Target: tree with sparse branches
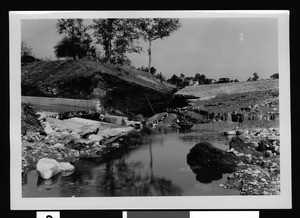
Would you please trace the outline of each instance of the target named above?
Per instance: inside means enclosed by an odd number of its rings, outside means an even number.
[[[136,19],[136,23],[138,28],[140,32],[141,37],[147,42],[148,42],[148,54],[149,58],[148,65],[148,70],[150,74],[151,64],[151,59],[152,55],[151,46],[152,41],[159,39],[162,39],[169,36],[170,34],[179,29],[181,25],[179,19],[174,19],[156,18],[152,19],[148,18],[143,18],[139,19]]]
[[[141,51],[141,47],[136,44],[139,37],[135,24],[134,19],[118,19],[112,18],[114,19],[94,19],[93,24],[89,26],[94,30],[93,36],[96,38],[96,43],[97,43],[103,46],[104,54],[104,62],[112,63],[121,65],[126,64],[130,64],[130,60],[127,58],[126,53],[137,52],[139,53]]]
[[[56,26],[59,34],[63,34],[65,35],[62,39],[55,47],[55,53],[57,57],[73,57],[74,61],[78,57],[79,59],[84,57],[93,56],[95,55],[95,48],[92,44],[92,40],[90,35],[88,33],[88,27],[83,24],[83,19],[61,19],[57,21]]]

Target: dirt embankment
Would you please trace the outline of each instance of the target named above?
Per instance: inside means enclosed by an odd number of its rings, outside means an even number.
[[[205,85],[187,87],[174,94],[175,97],[182,99],[186,98],[188,105],[180,109],[186,113],[195,112],[203,117],[198,119],[201,123],[205,123],[207,125],[200,125],[196,128],[200,129],[216,127],[225,128],[229,128],[238,124],[243,126],[239,128],[266,127],[275,127],[279,126],[279,93],[278,80],[259,80],[261,81],[249,82],[245,82],[221,84]],[[210,123],[216,123],[219,125],[210,125]]]
[[[216,97],[217,95],[222,94],[235,94],[251,92],[262,91],[270,90],[278,88],[278,83],[279,83],[278,79],[274,80],[269,79],[267,80],[250,81],[245,82],[227,83],[213,84],[205,85],[191,86],[187,86],[184,88],[175,93],[175,97],[176,95],[187,96],[192,96],[196,98],[199,98],[199,100],[205,100]]]
[[[166,82],[162,82],[154,76],[146,72],[140,71],[133,68],[104,63],[88,60],[64,61],[35,62],[22,66],[22,79],[21,83],[23,96],[55,97],[79,99],[99,99],[103,108],[111,108],[119,110],[128,116],[131,114],[141,114],[146,115],[153,114],[153,110],[157,112],[161,111],[172,100],[172,96],[176,89],[176,87]]]

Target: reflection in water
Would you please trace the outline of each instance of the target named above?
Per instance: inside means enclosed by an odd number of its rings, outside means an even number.
[[[61,177],[61,173],[58,174],[49,179],[45,180],[39,177],[38,178],[37,183],[37,187],[39,191],[41,191],[50,190],[56,186]]]
[[[27,172],[23,173],[22,174],[22,185],[27,185],[28,181],[27,179],[28,177]]]
[[[212,182],[215,181],[222,179],[222,172],[221,172],[217,169],[208,168],[204,169],[193,169],[192,167],[192,171],[196,174],[196,180],[202,183],[207,184]]]
[[[134,145],[117,153],[109,153],[104,159],[88,159],[82,160],[75,164],[75,170],[73,174],[69,175],[60,174],[48,181],[39,179],[38,178],[36,171],[31,171],[26,175],[23,176],[22,185],[22,191],[23,197],[69,197],[73,196],[78,197],[107,196],[178,196],[183,195],[187,196],[200,195],[224,195],[239,194],[238,192],[222,189],[218,185],[224,182],[221,174],[214,170],[207,170],[192,168],[187,164],[186,156],[190,149],[197,143],[202,140],[209,140],[215,145],[224,150],[228,147],[228,138],[220,136],[220,134],[210,134],[195,132],[162,132],[164,133],[149,136],[138,146]]]
[[[99,167],[95,167],[92,171],[81,171],[76,173],[69,177],[65,178],[69,184],[75,184],[74,189],[77,186],[81,187],[81,189],[92,189],[99,194],[96,195],[98,196],[164,196],[181,195],[182,189],[171,182],[171,181],[164,178],[151,175],[147,174],[143,176],[139,170],[145,166],[140,162],[126,162],[124,158],[123,158],[108,162],[105,163]],[[67,195],[71,190],[63,188],[61,190],[63,196]],[[80,194],[77,189],[77,194],[81,195]]]

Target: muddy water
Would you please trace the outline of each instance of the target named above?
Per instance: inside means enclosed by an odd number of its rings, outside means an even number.
[[[23,197],[69,197],[124,196],[159,196],[164,195],[168,196],[219,195],[239,195],[237,191],[223,189],[219,185],[226,181],[227,175],[225,174],[217,180],[212,179],[210,183],[202,183],[196,180],[196,176],[192,171],[186,161],[186,156],[191,148],[197,143],[203,140],[209,141],[217,147],[221,149],[227,149],[230,138],[223,136],[219,133],[213,132],[184,132],[172,131],[151,136],[144,140],[142,145],[135,147],[130,147],[124,154],[117,158],[104,162],[100,162],[96,160],[82,160],[75,165],[76,170],[72,175],[66,175],[60,174],[49,180],[42,180],[38,178],[36,171],[30,171],[27,175],[23,177],[23,184],[22,189]],[[206,178],[205,182],[210,180]]]

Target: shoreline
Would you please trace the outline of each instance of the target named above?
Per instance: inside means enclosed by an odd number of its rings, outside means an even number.
[[[209,131],[221,133],[233,133],[234,138],[240,139],[238,146],[232,146],[225,152],[232,153],[239,157],[243,156],[246,161],[239,163],[239,167],[244,168],[229,175],[226,182],[220,185],[223,188],[236,190],[240,191],[240,195],[257,195],[280,194],[280,164],[279,160],[280,154],[279,150],[271,153],[277,155],[277,159],[270,157],[270,150],[272,149],[267,148],[258,155],[257,149],[261,140],[266,140],[265,147],[274,141],[269,140],[268,136],[276,138],[275,147],[279,149],[279,124],[278,120],[247,120],[240,125],[236,122],[220,121],[203,123],[201,115],[194,112],[192,113],[184,109],[177,109],[172,111],[157,114],[152,117],[147,119],[147,123],[143,123],[143,128],[138,130],[127,125],[134,124],[134,121],[127,121],[126,125],[104,123],[99,121],[92,120],[75,117],[70,119],[60,120],[51,116],[47,118],[44,112],[37,112],[31,120],[35,120],[35,128],[29,129],[22,137],[22,175],[31,170],[34,170],[39,159],[44,158],[54,159],[59,162],[68,162],[73,164],[85,158],[97,158],[100,162],[110,158],[122,155],[130,145],[138,145],[145,135],[155,134],[168,128],[180,128],[191,127],[190,131]]]

